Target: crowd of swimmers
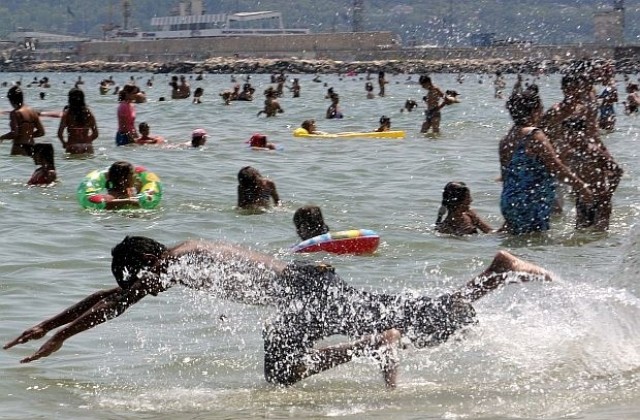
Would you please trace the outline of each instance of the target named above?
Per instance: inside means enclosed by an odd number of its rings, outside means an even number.
[[[529,280],[531,274],[550,281],[549,272],[499,251],[487,269],[454,292],[435,297],[392,295],[365,291],[348,285],[331,267],[284,262],[237,246],[204,242],[185,242],[169,247],[145,237],[127,237],[112,249],[112,268],[118,287],[96,292],[53,317],[29,329],[5,345],[5,349],[43,337],[47,332],[60,328],[37,352],[21,361],[26,363],[48,356],[59,349],[67,338],[118,316],[146,296],[159,294],[175,284],[202,290],[204,284],[181,272],[181,263],[188,262],[190,273],[210,273],[209,264],[228,264],[222,272],[219,295],[243,303],[275,306],[276,310],[263,329],[265,378],[271,382],[287,386],[366,354],[378,360],[386,385],[395,388],[398,363],[396,353],[404,336],[418,348],[444,342],[456,331],[475,322],[473,302],[506,283],[509,274],[520,272],[519,280]],[[498,144],[502,189],[499,206],[505,222],[496,230],[473,209],[471,190],[463,180],[446,183],[434,229],[442,234],[463,235],[499,231],[517,236],[549,230],[553,213],[564,210],[563,194],[571,197],[576,209],[576,227],[606,230],[609,226],[613,197],[623,173],[602,141],[602,130],[609,131],[616,125],[610,104],[617,102],[611,63],[574,62],[561,77],[562,100],[544,109],[538,86],[519,77],[505,105],[514,124]],[[40,166],[31,179],[55,179],[52,144],[34,144],[34,138],[45,135],[37,113],[25,105],[20,88],[11,87],[8,98],[14,109],[10,114],[11,131],[0,138],[13,140],[12,154],[30,156]],[[85,103],[79,87],[69,93],[69,105],[62,111],[59,137],[67,153],[87,153],[98,134],[93,116]],[[282,205],[275,182],[248,165],[238,171],[237,208],[250,213],[264,213],[265,208]],[[134,85],[125,85],[120,92],[117,143],[159,144],[163,139],[151,135],[148,124],[140,124],[136,132],[134,103],[140,92]],[[119,160],[108,169],[108,193],[113,209],[132,204],[135,181],[133,164]],[[458,100],[456,91],[441,91],[426,74],[418,82],[425,89],[426,119],[420,131],[439,133],[442,108]],[[292,218],[298,236],[303,240],[330,232],[319,206],[309,205],[297,209]],[[286,77],[281,73],[272,80],[278,85],[265,90],[265,109],[260,112],[272,117],[283,111],[276,99],[283,93]],[[336,333],[356,338],[356,342],[317,348],[317,342]],[[626,112],[638,112],[637,87],[629,83]],[[266,135],[257,132],[249,140],[250,147],[271,149]],[[208,133],[202,128],[192,131],[192,147],[203,146]],[[327,91],[333,107],[326,111],[337,119],[338,94]],[[382,116],[377,131],[388,131],[391,126],[390,117]],[[319,133],[311,118],[300,127],[310,134]],[[386,77],[379,73],[379,96],[385,96]],[[495,97],[503,95],[506,84],[496,83]],[[408,100],[403,108],[410,113],[418,104]],[[606,86],[602,94],[596,94],[595,85]],[[559,191],[559,184],[565,184],[568,190]]]

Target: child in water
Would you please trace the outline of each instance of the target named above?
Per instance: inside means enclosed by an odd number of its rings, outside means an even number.
[[[257,149],[265,149],[274,150],[276,149],[276,145],[267,141],[267,136],[257,133],[250,138],[249,143],[249,147]]]
[[[304,206],[296,210],[294,214],[293,219],[297,234],[303,241],[329,232],[329,227],[325,224],[321,210],[318,206],[308,205],[310,206]]]
[[[326,118],[329,119],[339,119],[343,118],[343,115],[339,108],[339,95],[335,93],[333,93],[330,98],[331,100],[331,104],[328,108],[326,112]]]
[[[145,122],[141,122],[138,127],[140,135],[135,141],[136,144],[144,145],[147,144],[157,144],[164,143],[164,138],[157,136],[150,136],[150,126]]]
[[[480,218],[470,207],[472,201],[470,191],[464,182],[450,182],[444,187],[442,202],[435,225],[436,231],[441,233],[461,236],[462,235],[475,234],[480,232],[487,233],[493,232],[493,228]],[[446,219],[442,220],[446,212]]]
[[[384,115],[379,119],[380,126],[374,131],[379,132],[386,132],[391,130],[391,123],[390,118]]]
[[[106,209],[109,210],[125,208],[140,208],[139,200],[135,197],[139,188],[135,184],[135,168],[131,163],[124,161],[117,161],[109,167],[107,174],[107,193],[104,198],[106,203]]]
[[[46,143],[38,143],[33,146],[33,153],[32,157],[35,164],[40,165],[34,172],[28,182],[28,185],[47,185],[56,181],[57,177],[54,161],[54,149],[52,144]]]
[[[208,137],[206,130],[200,128],[198,129],[193,130],[192,135],[191,146],[195,148],[198,148],[205,145],[206,141]]]
[[[274,182],[262,176],[258,170],[250,166],[246,166],[241,169],[238,174],[238,201],[237,205],[239,209],[248,210],[263,210],[269,207],[272,199],[276,207],[281,204],[279,196]]]

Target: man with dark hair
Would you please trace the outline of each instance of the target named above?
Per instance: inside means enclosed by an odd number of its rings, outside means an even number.
[[[264,364],[266,381],[289,385],[363,355],[371,355],[379,360],[387,387],[396,386],[397,359],[396,352],[402,334],[419,347],[442,343],[458,330],[475,322],[475,312],[471,303],[500,286],[514,273],[519,280],[550,279],[549,273],[539,267],[525,262],[504,251],[498,252],[489,267],[459,290],[436,298],[400,294],[394,295],[364,291],[349,286],[328,266],[317,266],[295,263],[287,264],[268,255],[258,253],[236,245],[189,240],[169,249],[152,239],[141,237],[127,237],[112,250],[112,271],[120,287],[94,293],[55,316],[29,329],[5,345],[4,350],[43,337],[47,332],[64,325],[36,353],[20,361],[26,363],[48,356],[62,347],[63,342],[72,336],[120,315],[129,307],[148,295],[156,295],[177,284],[200,290],[207,290],[220,297],[244,303],[276,306],[277,312],[267,323],[263,331],[265,355]],[[316,341],[336,334],[358,337],[358,341],[317,349],[313,347]]]

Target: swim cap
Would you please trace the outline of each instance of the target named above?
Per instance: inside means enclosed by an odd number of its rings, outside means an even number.
[[[198,129],[193,130],[192,135],[192,137],[205,137],[207,136],[207,132],[203,129],[200,128]]]

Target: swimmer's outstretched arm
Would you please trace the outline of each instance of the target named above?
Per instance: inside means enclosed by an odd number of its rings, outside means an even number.
[[[130,306],[136,303],[150,292],[140,281],[127,290],[119,288],[113,289],[88,309],[78,316],[78,312],[89,304],[93,297],[100,294],[100,292],[89,297],[58,315],[31,329],[37,334],[29,334],[30,330],[25,331],[19,338],[7,344],[4,348],[8,348],[16,344],[44,336],[48,330],[37,331],[37,328],[44,324],[50,323],[49,327],[54,329],[55,322],[62,326],[66,317],[73,318],[69,325],[60,330],[37,351],[32,355],[21,360],[20,363],[27,363],[48,356],[61,348],[64,341],[74,335],[94,327],[120,315]]]
[[[39,339],[46,335],[51,330],[74,321],[101,300],[121,289],[117,287],[112,289],[99,291],[89,296],[77,303],[66,309],[62,312],[24,331],[20,336],[4,345],[2,349],[8,349],[18,344],[23,344],[31,340]]]
[[[471,280],[460,290],[456,294],[462,298],[472,302],[479,299],[491,291],[503,286],[510,274],[517,274],[519,280],[523,282],[534,280],[552,281],[552,276],[550,272],[532,263],[524,261],[505,251],[499,251],[488,268],[482,273]]]

